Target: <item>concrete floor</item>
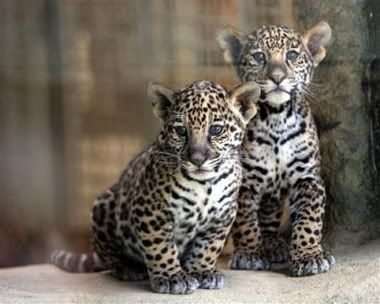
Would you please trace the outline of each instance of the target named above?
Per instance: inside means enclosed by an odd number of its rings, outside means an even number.
[[[37,304],[52,303],[64,304],[69,303],[89,303],[93,304],[108,303],[163,303],[167,304],[176,303],[281,303],[291,304],[296,303],[380,303],[380,240],[358,248],[336,254],[337,265],[330,273],[304,278],[292,278],[287,276],[285,271],[281,268],[273,272],[233,271],[227,269],[225,261],[220,264],[226,276],[226,285],[224,289],[215,291],[203,290],[197,290],[193,295],[163,295],[154,293],[150,291],[148,282],[121,282],[114,279],[107,274],[71,274],[65,273],[49,265],[40,265],[0,270],[0,304],[33,303]]]

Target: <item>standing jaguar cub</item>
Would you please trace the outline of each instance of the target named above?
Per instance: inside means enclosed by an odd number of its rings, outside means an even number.
[[[335,263],[334,257],[324,251],[321,245],[323,219],[325,204],[325,188],[320,173],[320,161],[319,144],[316,127],[305,95],[313,93],[310,82],[315,68],[326,56],[326,46],[331,38],[331,27],[325,22],[321,22],[302,35],[286,26],[266,25],[247,35],[233,29],[226,29],[218,33],[217,40],[224,52],[224,59],[233,65],[242,82],[255,81],[260,85],[262,91],[258,105],[258,115],[249,123],[242,147],[243,184],[240,190],[238,203],[239,207],[233,231],[235,250],[231,265],[232,269],[268,269],[271,262],[286,262],[289,256],[291,274],[297,276],[311,275],[328,271]],[[289,221],[291,240],[288,240]]]
[[[156,141],[129,163],[118,182],[98,197],[92,211],[93,242],[95,253],[91,255],[69,253],[62,251],[55,252],[52,256],[52,262],[64,270],[75,272],[86,272],[110,269],[113,275],[122,280],[137,280],[149,277],[152,289],[157,292],[180,294],[193,292],[197,287],[209,289],[221,288],[224,283],[224,276],[215,269],[216,262],[235,219],[237,208],[237,197],[241,183],[241,168],[239,151],[245,132],[246,125],[256,113],[255,103],[260,96],[260,88],[256,83],[250,82],[241,85],[231,92],[227,92],[222,86],[206,81],[198,81],[177,92],[158,84],[153,83],[148,86],[148,94],[152,102],[155,115],[161,119],[163,125]]]

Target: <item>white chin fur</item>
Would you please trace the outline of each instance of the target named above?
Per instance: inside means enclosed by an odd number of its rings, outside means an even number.
[[[266,96],[266,100],[270,106],[274,107],[278,107],[285,103],[290,99],[290,95],[288,93],[281,91],[277,91],[271,93]]]
[[[200,168],[197,167],[191,164],[189,164],[186,168],[188,174],[193,177],[196,178],[206,179],[211,178],[216,174],[215,172],[211,167],[203,166]]]
[[[196,179],[201,179],[205,180],[206,179],[210,179],[212,178],[217,174],[212,170],[208,171],[188,171],[188,174],[192,177]]]

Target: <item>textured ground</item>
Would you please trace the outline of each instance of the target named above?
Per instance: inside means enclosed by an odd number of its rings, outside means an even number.
[[[285,275],[284,269],[279,269],[275,272],[231,271],[226,269],[225,262],[221,266],[226,276],[226,285],[224,289],[217,291],[197,290],[194,294],[182,296],[164,295],[152,293],[147,282],[122,282],[115,280],[107,274],[68,274],[58,270],[49,265],[41,265],[0,270],[0,304],[34,303],[38,304],[51,303],[89,303],[93,304],[108,303],[163,303],[167,304],[176,303],[184,304],[189,303],[300,303],[380,303],[380,240],[354,249],[336,253],[337,265],[332,272],[316,276],[304,278],[291,278]]]

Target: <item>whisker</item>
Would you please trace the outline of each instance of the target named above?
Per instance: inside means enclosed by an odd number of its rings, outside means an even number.
[[[299,89],[299,90],[305,97],[308,101],[316,103],[319,102],[318,95],[307,88],[301,86]]]

